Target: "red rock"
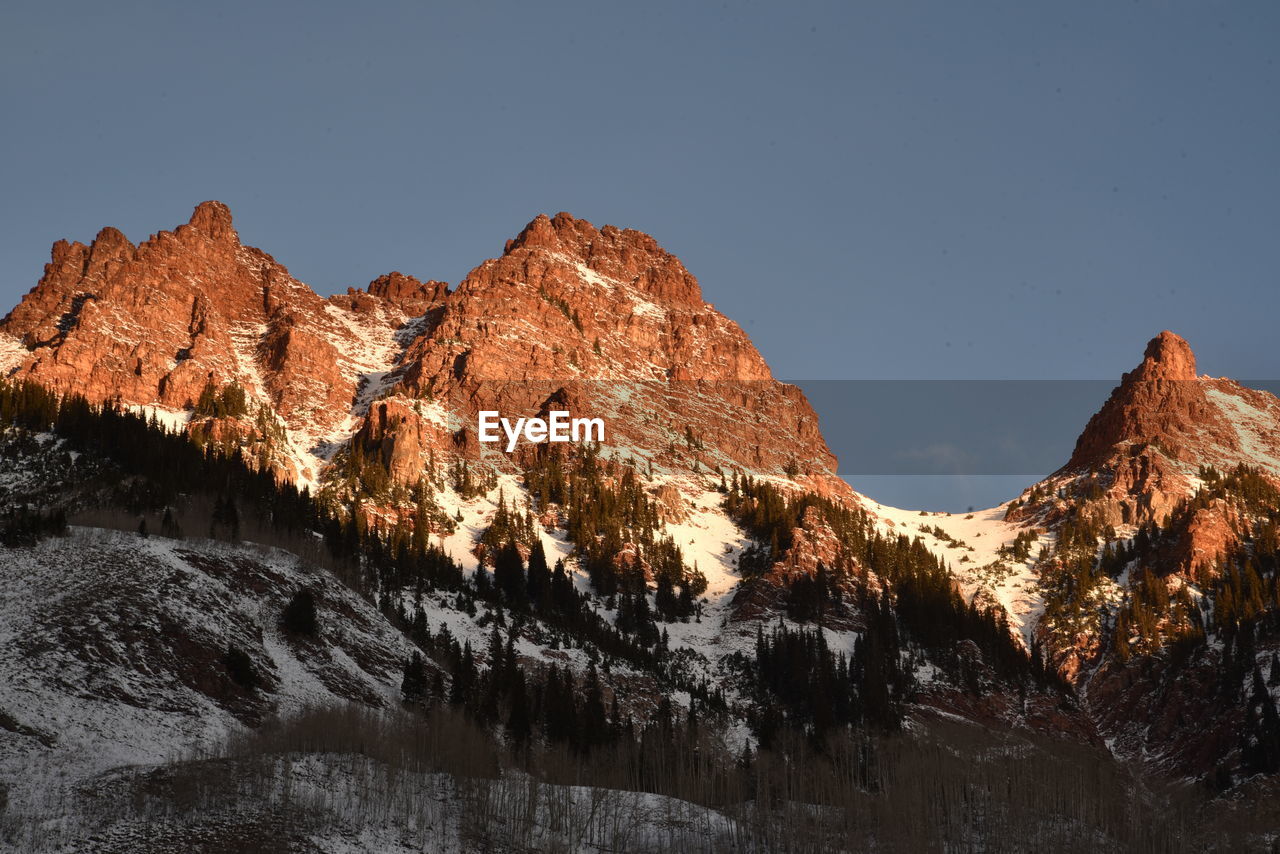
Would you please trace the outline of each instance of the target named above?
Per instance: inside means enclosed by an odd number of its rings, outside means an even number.
[[[225,204],[207,201],[196,208],[189,222],[170,232],[161,232],[135,247],[117,229],[104,228],[90,246],[58,241],[40,282],[0,324],[0,331],[20,339],[32,352],[13,372],[61,391],[75,391],[95,400],[183,409],[191,406],[207,383],[239,382],[254,398],[276,410],[292,433],[304,436],[333,435],[341,441],[364,367],[346,353],[360,351],[365,333],[390,340],[411,319],[405,311],[423,311],[444,293],[444,286],[394,274],[376,280],[358,312],[338,298],[326,301],[290,276],[286,269],[264,252],[242,245]]]
[[[424,283],[411,276],[404,275],[398,272],[393,272],[376,279],[369,284],[368,294],[400,307],[409,316],[420,316],[446,296],[448,284],[432,280]]]
[[[635,230],[596,226],[565,213],[537,217],[495,258],[474,269],[452,293],[445,284],[392,272],[367,287],[322,300],[265,252],[242,245],[225,204],[207,201],[196,208],[189,222],[134,246],[117,229],[104,229],[90,246],[58,241],[42,280],[0,324],[0,332],[19,338],[31,351],[13,373],[99,401],[188,408],[208,383],[238,382],[283,420],[299,472],[324,464],[324,456],[297,455],[355,435],[375,448],[398,480],[417,480],[429,455],[459,453],[514,469],[505,456],[474,441],[476,412],[493,408],[514,419],[564,407],[581,416],[606,418],[608,445],[645,451],[656,464],[676,471],[741,469],[781,476],[793,461],[806,488],[851,499],[817,427],[817,418],[798,388],[779,383],[741,329],[704,302],[696,279],[651,237]],[[418,413],[422,402],[445,409],[424,420]]]
[[[446,460],[452,445],[452,436],[445,428],[423,419],[413,405],[397,399],[388,399],[374,402],[355,440],[365,446],[378,448],[380,459],[394,480],[407,484],[414,484],[424,475],[430,476],[428,463],[434,453],[439,460]]]
[[[817,430],[817,418],[798,389],[776,382],[742,330],[702,302],[696,280],[651,238],[635,231],[595,227],[565,214],[537,217],[508,245],[503,257],[480,264],[443,302],[439,321],[406,352],[402,389],[409,396],[429,395],[446,401],[462,425],[474,424],[478,409],[496,409],[512,416],[544,414],[553,400],[569,403],[572,412],[607,418],[610,444],[659,451],[659,460],[682,468],[728,466],[780,474],[791,456],[832,494],[849,495],[848,487],[834,475],[834,460]],[[674,448],[653,447],[659,431],[677,437]],[[695,435],[695,444],[680,440],[688,427]]]
[[[1280,477],[1280,401],[1271,395],[1245,388],[1230,380],[1196,376],[1196,357],[1185,340],[1166,330],[1148,343],[1141,365],[1125,374],[1102,408],[1087,423],[1067,464],[1046,481],[1050,494],[1093,477],[1103,486],[1104,496],[1090,502],[1090,511],[1115,525],[1161,520],[1177,503],[1194,491],[1200,466],[1212,466],[1226,472],[1240,463],[1262,466],[1272,477]],[[1075,505],[1050,499],[1037,505],[1020,507],[1010,512],[1010,520],[1037,518],[1053,523]],[[1255,413],[1247,424],[1231,400],[1239,400],[1245,414]],[[1257,440],[1242,440],[1241,427]]]

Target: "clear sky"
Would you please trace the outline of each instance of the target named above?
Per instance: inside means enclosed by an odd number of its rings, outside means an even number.
[[[745,327],[780,377],[788,379],[1112,379],[1138,362],[1145,341],[1164,327],[1188,337],[1207,372],[1244,378],[1280,378],[1274,331],[1280,300],[1280,6],[1274,2],[1046,3],[596,3],[5,3],[0,11],[0,300],[6,308],[35,283],[55,238],[87,239],[112,223],[136,240],[185,220],[196,202],[214,197],[230,204],[243,239],[267,250],[322,294],[361,285],[389,269],[456,282],[538,213],[555,211],[650,232],[699,276],[706,298]]]

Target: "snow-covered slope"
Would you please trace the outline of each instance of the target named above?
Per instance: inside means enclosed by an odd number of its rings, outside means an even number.
[[[259,546],[149,537],[97,529],[72,528],[70,535],[0,552],[0,775],[9,785],[9,814],[40,813],[78,781],[118,766],[151,764],[223,739],[228,733],[307,706],[352,700],[378,707],[396,699],[410,644],[376,611],[325,572],[309,568],[288,552]],[[289,635],[278,624],[286,602],[301,588],[315,593],[320,631],[317,638]],[[225,662],[231,646],[247,655],[258,675],[259,687],[251,689],[235,683]]]
[[[879,520],[882,530],[913,538],[920,537],[929,549],[946,561],[965,596],[1001,606],[1009,616],[1010,627],[1020,634],[1029,647],[1036,623],[1043,610],[1043,603],[1034,566],[1035,551],[1042,545],[1052,541],[1052,533],[1037,531],[1036,546],[1027,558],[1018,561],[1010,552],[1017,536],[1036,530],[1029,525],[1005,521],[1008,504],[966,514],[905,510],[886,506],[867,500],[868,510]]]

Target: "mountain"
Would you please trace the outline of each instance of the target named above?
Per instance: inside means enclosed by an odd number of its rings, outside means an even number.
[[[411,485],[422,476],[433,452],[442,466],[455,454],[472,460],[484,455],[474,435],[479,410],[496,410],[509,417],[536,416],[554,402],[606,420],[609,445],[643,455],[654,466],[735,466],[782,476],[786,468],[808,486],[833,494],[848,494],[818,429],[816,416],[798,389],[778,382],[740,328],[703,301],[697,281],[677,259],[641,232],[596,227],[563,213],[535,218],[496,258],[478,266],[454,289],[393,272],[339,296],[320,298],[265,252],[241,244],[226,205],[207,201],[196,208],[189,222],[134,246],[116,229],[104,228],[91,244],[57,242],[42,279],[0,325],[7,373],[59,390],[158,411],[171,421],[210,431],[207,412],[198,407],[207,384],[219,390],[235,382],[262,413],[255,423],[212,425],[215,436],[232,430],[283,475],[313,487],[323,481],[337,451],[355,436],[381,458],[395,481]]]
[[[777,380],[742,330],[704,301],[698,281],[650,236],[561,215],[538,217],[455,287],[394,272],[334,297],[319,297],[265,252],[242,245],[225,205],[204,202],[186,224],[135,245],[108,227],[90,244],[58,242],[39,282],[0,324],[0,524],[4,668],[0,720],[0,840],[46,850],[186,850],[192,847],[339,850],[550,848],[758,850],[941,846],[1070,848],[1084,837],[1116,850],[1233,850],[1270,838],[1207,795],[1188,806],[1171,795],[1190,779],[1260,804],[1270,790],[1274,619],[1279,401],[1227,381],[1198,377],[1189,346],[1164,332],[1086,428],[1068,465],[1005,506],[963,515],[885,508],[846,486],[802,392]],[[554,409],[604,421],[604,439],[574,444],[480,442],[479,413],[545,418]],[[658,813],[681,830],[652,831]]]
[[[1258,468],[1272,477],[1280,477],[1280,402],[1273,395],[1244,387],[1231,380],[1196,375],[1196,359],[1186,340],[1167,330],[1148,342],[1141,365],[1128,373],[1084,429],[1067,464],[1043,485],[1072,491],[1093,490],[1095,481],[1105,494],[1093,504],[1114,525],[1159,521],[1179,500],[1192,494],[1201,484],[1200,469],[1207,466],[1226,471],[1241,463]],[[1025,507],[1018,516],[1029,516],[1033,509]],[[1033,512],[1046,510],[1037,504]],[[1064,502],[1059,511],[1071,506]]]
[[[698,646],[732,645],[751,636],[751,622],[786,609],[794,591],[824,568],[843,599],[823,615],[851,630],[862,626],[862,614],[847,605],[858,587],[884,587],[850,537],[865,541],[874,525],[861,515],[865,502],[840,479],[813,412],[799,389],[776,381],[744,332],[703,300],[697,280],[652,238],[635,230],[595,226],[564,213],[536,218],[454,288],[394,272],[329,299],[319,297],[264,252],[241,244],[225,205],[205,201],[186,224],[134,246],[116,229],[104,228],[90,245],[58,241],[41,280],[0,324],[8,378],[143,414],[315,494],[338,516],[379,529],[412,530],[423,544],[429,537],[468,572],[491,567],[508,528],[518,528],[522,556],[538,542],[552,559],[572,557],[597,593],[613,596],[619,576],[638,569],[649,582],[684,598],[663,608],[689,616],[699,595],[710,623],[733,622],[732,632],[695,631]],[[478,412],[492,409],[514,419],[561,407],[605,420],[607,436],[589,455],[594,492],[576,499],[563,482],[575,476],[580,456],[522,444],[513,454],[476,440]],[[628,477],[641,481],[621,524],[584,517]],[[509,526],[508,511],[537,513],[537,520]],[[724,505],[732,478],[733,510]]]
[[[478,412],[495,411],[512,420],[560,409],[604,420],[607,435],[597,454],[613,478],[626,469],[644,474],[644,497],[661,517],[662,535],[675,539],[695,588],[709,583],[712,609],[728,608],[746,538],[720,507],[719,483],[734,470],[856,507],[860,500],[839,477],[813,411],[798,388],[776,381],[744,332],[703,300],[697,280],[652,238],[635,230],[595,226],[564,213],[536,218],[454,288],[394,272],[340,295],[321,299],[268,254],[241,244],[226,205],[208,201],[196,207],[189,222],[134,246],[117,230],[105,227],[91,244],[57,242],[40,281],[0,323],[0,367],[11,378],[145,413],[207,445],[244,452],[257,466],[384,526],[406,525],[431,534],[468,570],[492,562],[492,543],[479,543],[505,495],[528,504],[523,478],[535,451],[478,442]],[[823,538],[827,563],[837,560],[826,525],[812,512],[782,533],[785,547],[772,557],[778,571],[736,605],[750,611],[758,598],[773,602],[797,565],[814,572]],[[539,511],[548,554],[564,554],[568,511],[561,496],[545,496]],[[641,567],[653,582],[656,543],[618,542],[604,545],[596,560]]]
[[[1275,710],[1280,677],[1280,598],[1276,530],[1280,515],[1280,399],[1229,380],[1197,375],[1195,356],[1185,339],[1165,330],[1147,345],[1141,365],[1127,373],[1085,428],[1067,465],[1004,507],[1004,522],[1022,529],[1027,545],[1015,556],[1038,598],[1033,634],[1060,672],[1074,684],[1100,731],[1119,755],[1141,760],[1226,787],[1257,772],[1280,770],[1280,721]]]

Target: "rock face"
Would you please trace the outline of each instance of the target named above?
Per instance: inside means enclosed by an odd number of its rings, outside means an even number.
[[[1104,405],[1087,423],[1067,464],[1047,480],[1052,492],[1100,486],[1104,494],[1093,496],[1092,509],[1114,526],[1161,520],[1179,500],[1195,491],[1201,465],[1228,471],[1241,462],[1259,467],[1280,478],[1280,400],[1267,393],[1249,389],[1229,380],[1196,375],[1196,358],[1186,340],[1166,330],[1148,342],[1141,365],[1125,374]],[[1011,512],[1010,519],[1031,518],[1041,513],[1051,523],[1070,509],[1071,502],[1051,498],[1046,502],[1022,505]]]
[[[0,324],[0,369],[100,401],[189,412],[207,385],[238,384],[285,429],[278,448],[283,473],[304,481],[318,481],[335,453],[355,436],[385,463],[394,479],[412,485],[431,459],[457,454],[512,467],[497,445],[480,445],[475,436],[476,412],[489,408],[515,419],[571,404],[575,415],[605,418],[607,445],[663,470],[732,468],[783,476],[826,494],[850,495],[819,432],[816,417],[799,389],[778,382],[741,329],[703,301],[697,280],[652,238],[634,230],[595,226],[564,213],[536,218],[508,243],[502,257],[481,263],[456,289],[396,272],[327,299],[317,295],[264,252],[241,244],[226,205],[205,201],[187,223],[135,246],[116,229],[105,228],[90,245],[58,241],[40,282]]]
[[[290,276],[286,268],[262,251],[241,245],[227,208],[216,201],[198,205],[188,223],[134,246],[117,229],[104,228],[90,245],[58,241],[40,282],[0,324],[0,332],[18,339],[29,352],[8,366],[11,375],[33,379],[61,391],[77,391],[93,400],[157,406],[179,412],[190,409],[210,381],[217,386],[235,382],[281,417],[302,453],[292,455],[292,477],[314,478],[315,451],[323,439],[340,439],[360,385],[396,345],[395,335],[408,321],[404,306],[416,311],[440,292],[404,277],[375,281],[377,293],[324,300]]]
[[[1106,462],[1117,446],[1129,443],[1170,443],[1175,452],[1185,455],[1189,451],[1182,439],[1196,430],[1197,423],[1206,420],[1209,407],[1195,371],[1195,357],[1186,341],[1172,332],[1164,331],[1147,344],[1142,364],[1125,375],[1102,409],[1092,418],[1079,438],[1067,469],[1090,468]]]
[[[552,407],[606,419],[606,445],[643,450],[661,466],[735,467],[779,475],[787,468],[828,490],[844,490],[834,473],[834,460],[818,431],[817,418],[798,389],[777,382],[742,330],[702,300],[697,280],[647,234],[607,226],[601,229],[563,213],[535,219],[507,247],[503,257],[479,265],[444,302],[439,321],[408,347],[397,392],[412,399],[444,399],[469,452],[479,452],[471,440],[477,410],[492,409],[514,416],[545,414]]]

